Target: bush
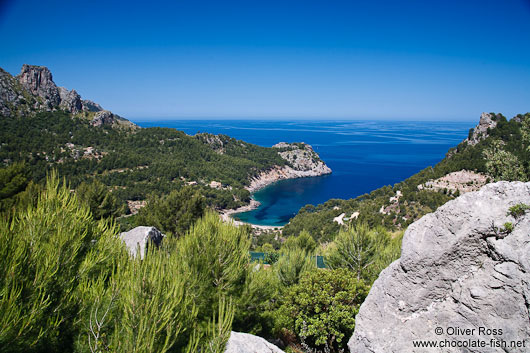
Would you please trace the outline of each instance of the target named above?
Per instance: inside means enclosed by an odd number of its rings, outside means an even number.
[[[326,264],[332,268],[346,268],[356,273],[358,279],[363,279],[371,284],[377,278],[380,272],[392,262],[400,257],[401,243],[403,232],[399,233],[393,237],[383,227],[378,227],[371,229],[365,224],[357,224],[349,227],[347,230],[341,230],[330,249],[326,258]]]
[[[352,334],[355,326],[355,317],[369,290],[369,286],[362,281],[357,279],[355,273],[343,268],[334,270],[317,270],[303,274],[299,283],[289,288],[283,297],[282,303],[276,313],[276,319],[275,328],[277,332],[285,331],[294,333],[304,348],[310,348],[325,349],[323,351],[338,352],[342,349],[347,349],[347,341]]]
[[[293,249],[281,254],[278,260],[274,265],[272,269],[277,275],[282,286],[287,287],[297,284],[302,274],[306,272],[315,270],[316,266],[315,262],[311,260],[310,256],[303,249]]]

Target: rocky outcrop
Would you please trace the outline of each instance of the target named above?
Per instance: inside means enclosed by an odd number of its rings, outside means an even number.
[[[0,68],[0,115],[7,116],[12,116],[16,115],[20,116],[24,116],[29,114],[35,110],[41,107],[42,101],[40,101],[28,91],[23,88],[16,78],[7,72]]]
[[[264,339],[260,337],[245,333],[231,332],[230,338],[227,343],[225,353],[283,353],[283,351],[276,346],[270,343]]]
[[[404,236],[401,258],[393,263],[380,274],[356,317],[355,333],[348,344],[351,352],[359,353],[372,352],[489,352],[526,352],[530,343],[530,212],[515,218],[507,213],[509,208],[517,204],[530,204],[530,183],[514,182],[499,182],[487,185],[476,192],[471,192],[451,201],[409,226]],[[414,343],[428,340],[443,342],[444,348],[415,348]],[[525,341],[526,347],[496,347],[491,345]],[[488,346],[474,346],[472,342],[483,344]]]
[[[474,145],[487,137],[488,137],[488,129],[492,129],[496,127],[498,121],[503,117],[500,113],[495,115],[490,113],[482,113],[480,118],[479,123],[473,130],[470,137],[465,140],[469,145]]]
[[[90,100],[82,100],[82,109],[85,111],[92,112],[96,112],[104,110],[100,105]]]
[[[195,136],[198,140],[210,146],[216,153],[220,154],[224,154],[225,152],[225,144],[222,138],[221,137],[225,138],[229,138],[228,136],[211,134],[209,133],[197,133]]]
[[[84,110],[83,103],[79,94],[74,90],[69,91],[63,87],[58,87],[59,92],[61,100],[59,106],[61,109],[69,111],[73,113],[77,113]]]
[[[25,116],[40,111],[46,111],[65,110],[74,114],[82,113],[87,117],[91,118],[91,124],[95,126],[110,125],[131,128],[136,128],[136,125],[125,119],[117,115],[103,109],[100,105],[89,100],[83,100],[79,94],[74,90],[68,90],[63,87],[58,87],[53,80],[52,74],[47,67],[30,65],[24,64],[19,75],[14,77],[0,68],[0,114],[4,116]]]
[[[51,110],[58,107],[60,105],[61,101],[60,93],[58,88],[54,82],[50,71],[47,67],[30,65],[24,64],[19,75],[16,76],[22,87],[28,91],[34,96],[41,98],[41,107],[47,110]]]
[[[94,112],[103,110],[99,105],[90,101],[82,100],[80,95],[74,90],[70,91],[63,87],[58,87],[53,80],[52,74],[48,68],[43,66],[37,66],[24,64],[19,75],[16,78],[22,87],[32,95],[39,98],[38,103],[34,108],[38,110],[45,110],[50,111],[60,109],[66,110],[72,113],[78,113],[82,111],[87,111]]]
[[[155,246],[159,246],[163,239],[165,235],[163,234],[155,227],[139,226],[127,232],[120,233],[120,237],[125,244],[130,254],[134,257],[136,256],[138,251],[140,252],[140,258],[143,259],[147,251],[147,249],[150,244],[154,244]]]
[[[114,114],[113,114],[109,111],[100,111],[102,112],[97,112],[94,117],[91,121],[90,124],[93,126],[99,127],[103,125],[111,125],[115,123],[116,121]]]
[[[279,149],[279,155],[290,164],[283,167],[277,166],[269,170],[264,171],[256,177],[252,179],[250,184],[247,188],[250,192],[254,192],[271,184],[279,180],[306,177],[318,176],[332,173],[330,168],[324,163],[310,145],[303,143],[297,143],[289,144],[284,142],[280,142],[272,147]]]

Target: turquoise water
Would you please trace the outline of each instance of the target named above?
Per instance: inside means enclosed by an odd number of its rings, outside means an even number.
[[[333,171],[331,175],[318,177],[283,180],[269,186],[255,193],[253,198],[262,203],[258,209],[235,215],[236,219],[255,224],[277,226],[285,225],[305,204],[320,204],[332,198],[350,199],[371,191],[382,186],[396,183],[441,160],[449,148],[453,147],[466,138],[469,130],[476,122],[345,121],[289,121],[267,120],[176,120],[164,121],[138,122],[141,127],[155,126],[176,128],[192,135],[198,132],[221,133],[256,144],[269,147],[278,142],[305,142],[312,145],[314,149]]]

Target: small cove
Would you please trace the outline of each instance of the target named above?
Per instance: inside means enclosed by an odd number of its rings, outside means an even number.
[[[306,204],[316,205],[333,198],[350,199],[386,185],[392,185],[443,159],[449,148],[453,147],[467,137],[468,131],[477,122],[431,122],[397,121],[319,121],[315,120],[301,121],[253,120],[174,120],[162,121],[139,122],[140,126],[147,127],[154,126],[175,128],[191,135],[200,132],[223,134],[263,146],[269,147],[280,141],[291,142],[305,142],[312,145],[314,149],[333,171],[331,175],[316,177],[282,180],[255,192],[253,198],[261,203],[257,209],[232,215],[235,219],[254,224],[272,226],[283,226]]]

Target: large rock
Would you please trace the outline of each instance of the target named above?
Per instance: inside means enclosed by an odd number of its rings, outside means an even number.
[[[281,349],[260,337],[245,333],[231,332],[230,338],[227,343],[225,353],[284,353]]]
[[[143,259],[147,251],[148,246],[152,244],[156,246],[159,246],[163,239],[165,235],[163,234],[155,227],[139,226],[127,232],[120,233],[120,237],[127,247],[131,255],[135,257],[138,251],[140,252],[140,258]]]
[[[348,345],[351,351],[356,353],[375,352],[528,352],[530,348],[530,216],[528,212],[517,220],[506,214],[510,207],[521,203],[530,204],[530,183],[514,182],[500,182],[484,186],[480,191],[468,193],[448,203],[409,226],[404,236],[401,258],[384,270],[374,284],[357,317],[355,332]],[[412,341],[430,340],[450,347],[436,348],[415,348]],[[503,231],[506,221],[514,224],[512,232]],[[524,347],[510,347],[511,341],[518,342],[526,341]],[[506,342],[507,348],[491,347],[497,342]],[[471,347],[472,341],[487,346],[475,348]],[[466,349],[457,346],[465,344],[469,345]]]
[[[59,90],[53,80],[52,74],[48,68],[43,66],[38,66],[23,64],[21,71],[17,78],[22,87],[28,91],[33,95],[41,98],[45,109],[50,110],[59,106],[61,99]]]

